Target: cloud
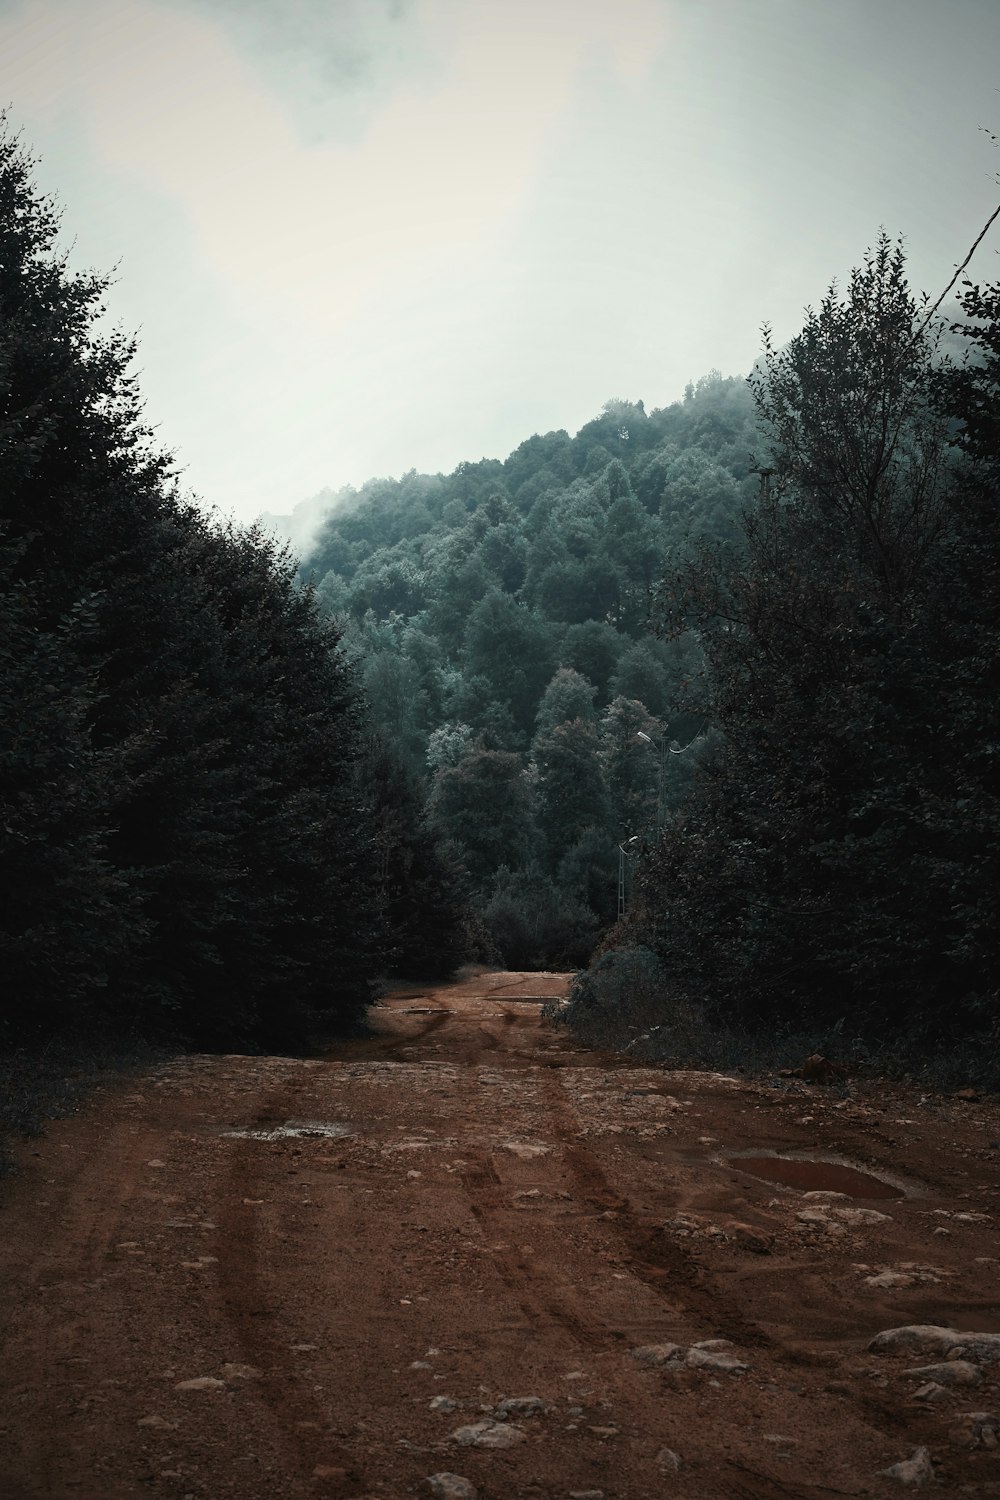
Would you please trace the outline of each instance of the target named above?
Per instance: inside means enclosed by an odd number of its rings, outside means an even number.
[[[431,281],[439,287],[516,219],[574,91],[582,63],[602,56],[630,80],[640,78],[661,10],[655,0],[637,0],[615,12],[588,0],[570,8],[514,0],[470,6],[463,0],[432,0],[399,8],[385,0],[347,5],[238,6],[231,0],[165,6],[148,0],[97,0],[83,8],[74,0],[32,5],[13,36],[20,92],[70,104],[81,116],[103,161],[172,199],[232,297],[282,307],[284,313],[331,332],[403,278],[421,296]],[[359,140],[304,143],[259,62],[262,48],[277,56],[279,39],[293,61],[307,51],[321,76],[340,80],[333,96],[352,95],[352,80],[375,79],[379,103]],[[414,45],[408,69],[393,36],[400,29]],[[233,26],[245,37],[240,50],[231,41]]]

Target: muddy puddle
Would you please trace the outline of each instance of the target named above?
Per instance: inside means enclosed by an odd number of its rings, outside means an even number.
[[[357,1135],[357,1126],[350,1122],[335,1121],[331,1122],[304,1120],[292,1120],[280,1123],[256,1125],[232,1129],[222,1132],[226,1137],[268,1141],[308,1138],[342,1138]]]
[[[905,1196],[905,1189],[897,1183],[876,1176],[846,1162],[812,1157],[770,1156],[739,1156],[726,1158],[728,1165],[767,1182],[805,1192],[826,1192],[839,1193],[855,1199],[897,1199]]]

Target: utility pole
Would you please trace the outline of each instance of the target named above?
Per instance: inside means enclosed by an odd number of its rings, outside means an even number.
[[[626,858],[629,853],[629,846],[635,844],[638,840],[638,834],[628,839],[624,844],[619,843],[618,906],[617,914],[620,920],[624,915],[626,908]]]

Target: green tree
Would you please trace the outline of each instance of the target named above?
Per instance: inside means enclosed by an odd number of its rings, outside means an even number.
[[[599,741],[595,722],[576,719],[538,733],[532,744],[532,769],[537,823],[544,840],[549,870],[555,870],[566,852],[590,829],[606,827],[608,820],[608,800],[599,753]]]
[[[600,729],[602,765],[609,798],[611,827],[618,842],[635,835],[651,835],[656,828],[661,754],[662,728],[638,700],[617,697],[609,706],[601,720]]]
[[[465,665],[468,675],[480,675],[490,684],[495,698],[508,707],[518,728],[530,732],[538,703],[555,665],[555,645],[552,634],[544,622],[516,603],[509,595],[492,590],[476,605],[469,618],[465,634]]]
[[[746,553],[710,549],[667,584],[664,615],[676,630],[695,623],[704,649],[703,709],[722,732],[721,747],[705,759],[693,795],[642,872],[648,919],[676,982],[728,1012],[770,1022],[806,1015],[820,1024],[845,1018],[857,1029],[947,1035],[980,1004],[983,986],[983,910],[974,889],[990,869],[984,847],[969,866],[968,826],[960,833],[966,789],[977,786],[977,814],[995,818],[995,805],[983,800],[982,760],[951,752],[957,718],[965,740],[979,741],[988,722],[974,696],[957,703],[948,683],[981,651],[984,636],[966,618],[960,651],[950,614],[959,555],[965,580],[976,577],[962,500],[962,476],[948,445],[945,417],[935,406],[935,341],[907,286],[902,251],[883,238],[851,278],[843,298],[833,289],[799,335],[779,352],[767,336],[762,367],[752,383],[761,412],[770,425],[773,480],[746,519]],[[970,908],[978,913],[970,946]]]
[[[571,668],[559,667],[553,676],[542,697],[536,716],[536,735],[548,733],[559,724],[577,719],[593,723],[595,687],[580,674]]]
[[[534,837],[527,786],[520,756],[496,750],[474,749],[455,766],[445,766],[433,776],[427,806],[429,823],[439,841],[451,841],[461,852],[471,881],[481,892],[502,864],[517,868],[523,864]]]
[[[461,870],[442,848],[424,820],[422,789],[381,733],[369,735],[359,767],[359,782],[374,825],[375,898],[381,936],[382,971],[413,979],[447,979],[460,963],[470,956],[467,931],[469,917]]]
[[[335,629],[322,625],[312,593],[297,586],[292,560],[261,532],[214,526],[174,493],[170,459],[154,448],[133,374],[133,341],[99,331],[106,277],[72,274],[54,248],[59,216],[32,184],[33,163],[14,138],[0,131],[0,518],[5,534],[0,605],[6,636],[0,655],[1,689],[20,704],[4,754],[17,800],[0,845],[0,887],[13,895],[0,916],[0,944],[16,986],[12,1027],[114,1024],[218,1046],[295,1039],[320,1013],[332,1025],[352,1024],[367,998],[374,941],[365,917],[368,838],[352,783],[358,709]],[[335,865],[328,852],[338,841],[346,853]],[[31,662],[43,680],[31,683],[23,673]]]

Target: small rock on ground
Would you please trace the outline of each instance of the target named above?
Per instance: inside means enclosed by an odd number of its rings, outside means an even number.
[[[1000,1448],[1000,1416],[990,1412],[970,1412],[962,1415],[950,1434],[953,1441],[964,1447],[976,1448],[981,1446],[992,1449]]]
[[[941,1363],[911,1368],[904,1372],[906,1376],[918,1378],[927,1381],[935,1382],[943,1386],[976,1385],[983,1383],[983,1374],[976,1366],[965,1360],[956,1359]]]
[[[501,1421],[505,1421],[512,1417],[530,1417],[544,1414],[547,1409],[547,1405],[541,1398],[534,1396],[508,1398],[500,1402],[494,1411],[494,1416]]]
[[[427,1476],[427,1484],[435,1500],[477,1500],[478,1492],[473,1484],[463,1476],[446,1471]]]
[[[639,1365],[649,1367],[657,1367],[684,1356],[684,1347],[674,1343],[640,1346],[629,1351],[631,1358]]]
[[[931,1482],[934,1476],[929,1452],[926,1447],[918,1447],[909,1459],[903,1460],[879,1472],[884,1476],[892,1478],[905,1485],[920,1487]]]
[[[872,1353],[900,1350],[914,1350],[946,1356],[956,1349],[963,1358],[980,1363],[1000,1362],[1000,1334],[964,1332],[937,1325],[906,1325],[879,1332],[869,1343],[868,1348]]]
[[[452,1434],[450,1440],[460,1446],[494,1449],[511,1447],[525,1438],[525,1433],[515,1426],[490,1420],[485,1420],[459,1428]]]
[[[698,1368],[736,1374],[743,1373],[749,1369],[747,1363],[735,1356],[722,1351],[693,1347],[687,1351],[684,1362],[690,1368]]]

